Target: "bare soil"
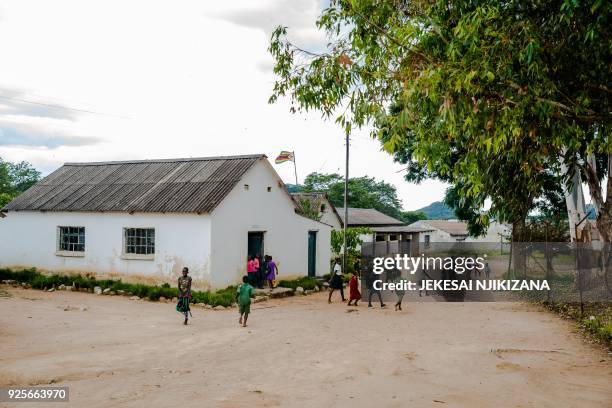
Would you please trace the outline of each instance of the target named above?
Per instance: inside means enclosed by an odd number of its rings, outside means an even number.
[[[608,353],[586,342],[570,323],[533,306],[519,303],[404,303],[404,312],[367,308],[363,302],[355,309],[337,301],[328,306],[325,293],[253,304],[248,328],[239,327],[236,309],[217,311],[194,308],[191,323],[185,327],[173,304],[129,300],[125,298],[70,292],[45,292],[0,286],[0,386],[52,385],[70,386],[70,403],[52,406],[97,407],[162,407],[181,406],[226,407],[344,407],[422,407],[439,406],[466,407],[494,406],[505,407],[612,407],[612,362]],[[41,403],[19,403],[5,406],[40,407]]]

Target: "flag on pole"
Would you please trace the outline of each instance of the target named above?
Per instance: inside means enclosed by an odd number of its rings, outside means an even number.
[[[275,164],[280,164],[288,161],[292,161],[295,162],[294,156],[294,152],[286,151],[281,151],[280,153],[275,160]]]

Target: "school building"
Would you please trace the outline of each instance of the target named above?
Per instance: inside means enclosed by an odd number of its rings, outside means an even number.
[[[175,281],[184,265],[189,267],[195,288],[216,289],[237,283],[245,273],[247,256],[269,254],[277,261],[281,278],[304,276],[319,276],[329,272],[331,225],[300,216],[294,200],[287,191],[283,182],[263,154],[251,155],[196,158],[85,163],[67,163],[1,209],[0,228],[0,267],[36,267],[44,271],[67,273],[93,273],[102,276],[155,283]]]

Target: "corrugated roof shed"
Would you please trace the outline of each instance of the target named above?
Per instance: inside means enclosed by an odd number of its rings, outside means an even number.
[[[403,222],[387,215],[375,209],[353,208],[348,207],[348,215],[349,219],[348,226],[382,226],[405,225]],[[337,211],[344,223],[344,208],[338,207]]]
[[[218,205],[233,188],[247,171],[259,160],[267,158],[262,154],[251,155],[177,159],[80,163],[67,163],[39,182],[5,206],[1,211],[87,211],[132,212],[174,212],[209,213]]]

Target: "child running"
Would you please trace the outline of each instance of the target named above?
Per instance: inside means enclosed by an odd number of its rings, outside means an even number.
[[[239,311],[240,315],[239,322],[243,327],[247,327],[247,321],[250,310],[251,299],[254,295],[254,288],[249,284],[249,280],[248,276],[243,276],[243,283],[237,288],[236,299],[239,307]]]
[[[349,282],[349,297],[348,306],[351,306],[351,302],[354,301],[354,306],[358,306],[358,301],[361,300],[361,294],[358,288],[359,284],[357,276],[353,273],[351,278]]]

